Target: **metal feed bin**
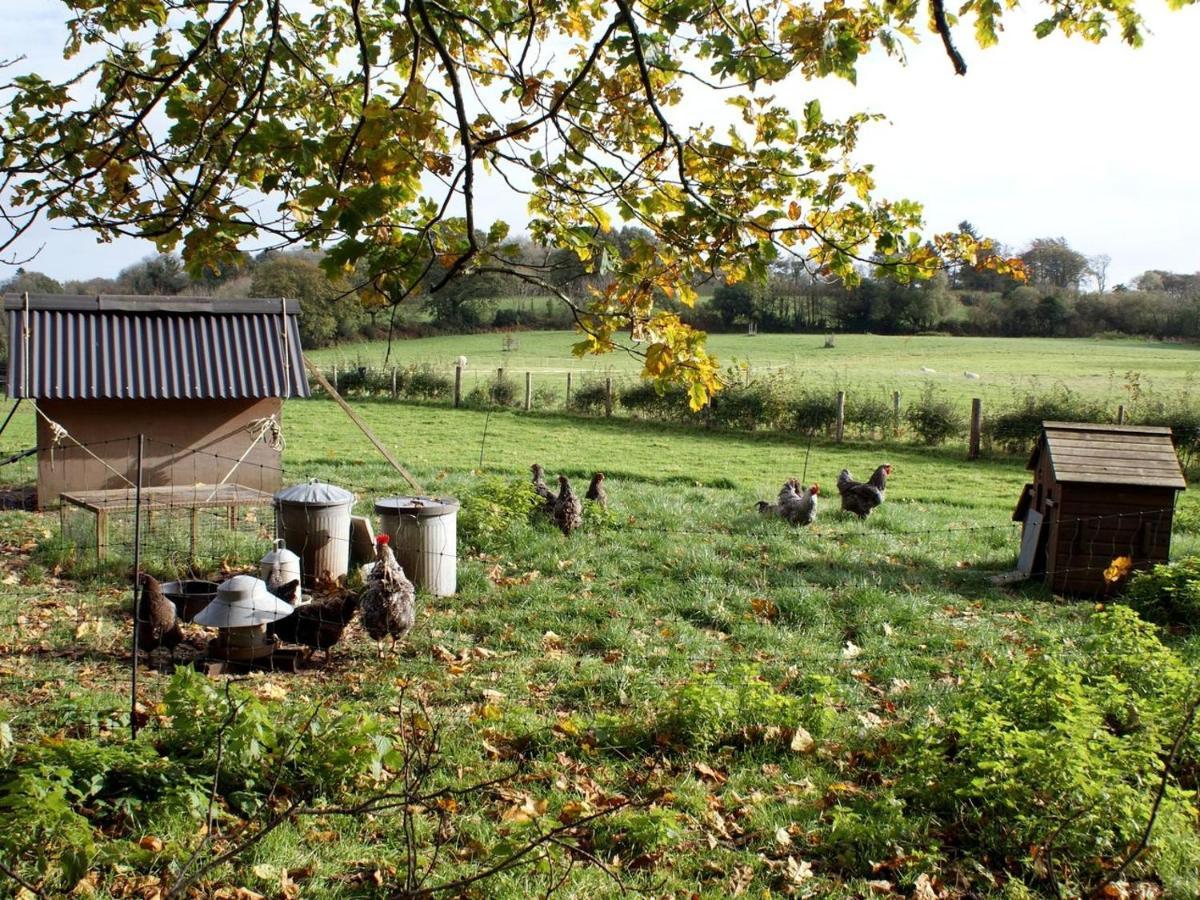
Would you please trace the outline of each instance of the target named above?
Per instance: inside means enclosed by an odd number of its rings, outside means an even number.
[[[457,513],[460,503],[454,498],[406,497],[393,497],[377,500],[374,511],[380,516],[381,531],[389,536],[398,561],[414,584],[436,596],[448,596],[456,593],[457,533]]]
[[[309,483],[282,489],[274,495],[277,534],[285,541],[286,547],[300,556],[303,579],[307,585],[319,578],[339,579],[346,575],[349,567],[351,511],[356,499],[353,494],[342,488],[312,479]]]

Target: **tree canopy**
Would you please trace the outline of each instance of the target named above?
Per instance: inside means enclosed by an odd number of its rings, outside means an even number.
[[[234,264],[247,241],[323,248],[328,275],[358,279],[391,304],[426,286],[435,292],[460,274],[508,274],[554,292],[571,307],[583,335],[577,353],[606,353],[627,333],[648,377],[687,384],[694,407],[720,387],[719,371],[702,338],[659,301],[693,302],[698,281],[762,279],[777,260],[797,259],[816,276],[856,280],[856,262],[888,266],[899,281],[928,277],[946,265],[981,262],[1004,271],[1014,266],[967,232],[924,237],[919,203],[876,197],[871,166],[853,159],[866,114],[831,120],[816,99],[794,104],[774,95],[787,79],[850,78],[864,55],[874,50],[899,56],[905,43],[931,33],[943,44],[954,72],[966,72],[955,29],[968,29],[983,47],[996,41],[1010,3],[968,0],[953,15],[941,2],[746,0],[309,0],[64,0],[75,75],[60,81],[21,72],[0,89],[6,112],[0,122],[0,252],[16,260],[22,235],[42,215],[95,229],[102,238],[131,235],[152,239],[164,253],[179,247],[192,273]],[[482,177],[498,178],[528,198],[532,239],[607,277],[581,302],[558,288],[547,270],[506,253],[508,226],[481,224],[476,195]],[[1142,41],[1141,20],[1131,0],[1049,0],[1035,33]],[[684,96],[728,103],[732,124],[686,124]],[[611,255],[606,237],[614,216],[645,231],[621,257]]]

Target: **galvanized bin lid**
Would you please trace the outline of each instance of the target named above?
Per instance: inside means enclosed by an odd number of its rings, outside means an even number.
[[[198,624],[219,628],[248,627],[275,621],[289,615],[294,611],[292,606],[271,594],[264,581],[249,575],[237,575],[223,582],[218,588],[216,597],[192,620]]]
[[[337,486],[321,482],[314,478],[308,482],[282,489],[274,494],[273,499],[276,506],[287,504],[314,507],[353,505],[356,498],[351,492]]]
[[[402,515],[424,517],[434,517],[447,515],[456,512],[461,504],[457,499],[450,497],[401,497],[381,498],[375,502],[375,513],[381,515]]]

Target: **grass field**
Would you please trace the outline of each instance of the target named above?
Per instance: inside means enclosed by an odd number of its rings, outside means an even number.
[[[1008,401],[1015,392],[1038,392],[1060,384],[1085,396],[1117,403],[1129,401],[1129,373],[1139,373],[1140,388],[1168,396],[1192,390],[1200,373],[1200,352],[1195,345],[1135,339],[1074,339],[911,337],[838,335],[833,349],[824,349],[824,335],[761,334],[756,336],[715,334],[709,338],[710,349],[725,363],[746,362],[757,371],[778,369],[807,383],[857,387],[914,394],[930,383],[956,396]],[[623,353],[579,359],[570,354],[574,333],[565,332],[518,332],[510,335],[520,346],[511,352],[502,348],[506,335],[495,333],[438,337],[394,342],[388,364],[428,363],[449,369],[459,354],[468,357],[468,378],[487,377],[502,365],[513,372],[631,374],[640,367],[637,360]],[[383,365],[387,352],[386,342],[370,342],[309,353],[320,365]],[[965,378],[964,371],[980,375],[978,380]]]
[[[422,599],[421,618],[399,657],[377,660],[374,645],[354,629],[326,668],[293,676],[255,676],[243,682],[269,709],[306,708],[322,699],[345,714],[371,713],[398,729],[400,695],[421,695],[442,731],[434,781],[447,784],[518,774],[503,784],[419,820],[415,839],[421,859],[442,883],[482,870],[542,830],[627,800],[633,803],[569,836],[575,852],[556,846],[539,864],[508,870],[471,889],[477,897],[566,896],[617,896],[626,889],[659,896],[801,895],[1034,896],[1050,890],[1027,846],[999,859],[986,825],[945,827],[938,784],[914,793],[899,761],[906,741],[949,718],[972,681],[1043,659],[1085,666],[1105,620],[1092,603],[1061,601],[1036,584],[997,589],[987,576],[1013,568],[1018,535],[1008,516],[1027,475],[1020,460],[963,461],[961,452],[815,442],[806,473],[829,493],[843,465],[863,476],[883,460],[895,466],[886,504],[865,522],[846,517],[828,499],[815,526],[802,530],[755,515],[752,504],[806,467],[801,443],[771,434],[735,435],[635,423],[363,402],[357,410],[431,491],[462,496],[475,525],[462,544],[457,597]],[[0,721],[11,733],[0,760],[83,737],[101,746],[123,746],[128,702],[128,592],[112,581],[72,582],[53,540],[56,518],[0,512]],[[235,862],[214,868],[198,886],[210,894],[237,885],[269,895],[347,897],[387,895],[403,870],[408,836],[396,812],[287,818]],[[842,338],[834,353],[894,374],[952,346],[932,367],[1018,377],[1032,358],[1099,388],[1110,365],[1133,366],[1175,385],[1187,378],[1191,350],[1120,342],[1090,343],[1075,356],[1025,341],[1015,359],[995,340],[970,350],[933,339]],[[124,896],[166,885],[201,841],[196,818],[149,803],[115,812],[85,795],[97,848],[84,867],[98,896]],[[409,489],[328,401],[288,402],[285,461],[289,482],[316,476],[355,489],[366,513],[375,498]],[[609,474],[610,516],[592,519],[569,540],[544,523],[516,519],[485,530],[478,517],[488,487],[524,480],[533,460],[579,481],[596,468]],[[1148,876],[1169,896],[1195,896],[1200,852],[1193,819],[1166,818]],[[1101,795],[1084,811],[1067,789],[1038,798],[1049,833],[1076,820],[1090,834],[1094,810],[1140,822],[1144,805],[1113,812]],[[152,670],[139,685],[150,746],[174,727],[162,711],[169,674]],[[464,353],[483,366],[499,335],[401,343],[431,360]],[[1176,556],[1200,551],[1200,497],[1183,494],[1173,548]],[[215,853],[265,820],[224,799]],[[1060,851],[1068,893],[1111,847]],[[14,864],[53,896],[69,887],[53,864],[40,873],[34,846]],[[718,350],[783,347],[814,338],[717,338]],[[566,347],[567,335],[521,335],[523,355]],[[32,441],[32,420],[21,412],[2,440],[6,449]],[[1197,664],[1200,644],[1178,637],[1164,654]],[[46,849],[63,836],[47,830],[36,839]]]

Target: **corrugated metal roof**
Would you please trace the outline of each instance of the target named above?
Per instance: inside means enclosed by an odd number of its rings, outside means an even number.
[[[1042,437],[1030,461],[1029,468],[1036,468],[1038,459],[1043,450],[1047,450],[1055,479],[1061,482],[1076,483],[1115,484],[1186,489],[1186,482],[1173,444],[1171,428],[1152,426],[1122,426],[1056,422],[1044,422]]]
[[[31,296],[27,304],[23,297],[6,297],[9,333],[9,395],[45,399],[227,399],[309,396],[298,326],[298,303],[276,299],[220,300],[161,298]]]

